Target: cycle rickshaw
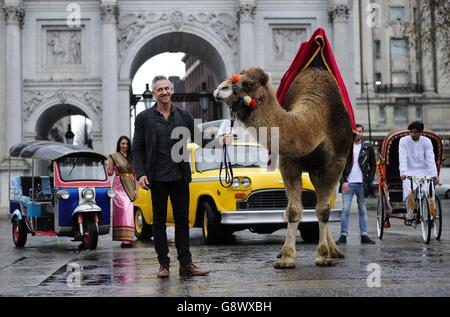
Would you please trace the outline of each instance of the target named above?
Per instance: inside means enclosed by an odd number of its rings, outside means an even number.
[[[390,228],[390,219],[395,218],[405,220],[407,211],[405,203],[403,200],[403,187],[399,169],[399,144],[400,138],[409,134],[409,130],[405,129],[396,129],[389,132],[383,141],[380,154],[380,158],[377,163],[378,183],[378,187],[379,193],[377,207],[377,231],[380,241],[383,237],[384,231]],[[409,177],[411,184],[414,180],[418,185],[412,197],[408,202],[414,210],[414,218],[411,226],[415,228],[420,224],[424,243],[429,244],[432,230],[436,240],[439,240],[442,232],[442,211],[440,199],[435,195],[434,186],[434,182],[428,178],[424,178],[420,179]],[[432,141],[438,174],[439,175],[442,161],[443,149],[442,140],[437,134],[430,130],[424,130],[422,136],[428,137]],[[424,190],[427,185],[428,192]]]
[[[110,186],[105,167],[106,156],[89,149],[50,141],[30,141],[12,146],[9,152],[9,164],[10,208],[13,242],[18,247],[23,247],[27,240],[27,235],[64,236],[71,237],[76,241],[81,241],[84,248],[89,249],[96,249],[99,235],[109,234],[110,228],[110,220],[111,200],[116,193]],[[31,161],[31,175],[25,175],[17,174],[13,168],[13,160]]]

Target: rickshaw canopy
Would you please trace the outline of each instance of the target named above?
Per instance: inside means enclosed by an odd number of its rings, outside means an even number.
[[[10,148],[9,153],[11,157],[34,159],[52,160],[57,160],[65,156],[76,154],[84,155],[92,157],[97,157],[105,160],[108,158],[103,155],[88,148],[72,145],[56,142],[50,141],[36,140],[34,141],[25,142],[14,145]]]

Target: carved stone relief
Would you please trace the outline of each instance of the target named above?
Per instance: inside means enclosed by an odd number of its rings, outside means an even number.
[[[46,65],[76,65],[82,63],[81,42],[81,30],[46,30],[46,46],[47,50],[46,59]]]
[[[25,92],[24,97],[24,121],[28,121],[32,113],[42,104],[47,102],[52,99],[57,99],[59,103],[66,104],[69,98],[74,99],[81,103],[89,106],[95,112],[100,115],[102,111],[101,93],[96,91],[71,91],[61,90],[56,92],[48,91],[29,91]]]
[[[273,36],[273,51],[274,61],[289,61],[293,59],[299,48],[301,43],[306,40],[307,29],[280,28],[272,28]]]
[[[236,49],[237,39],[236,19],[232,15],[224,13],[206,13],[190,14],[186,17],[180,10],[175,11],[158,14],[154,13],[148,13],[140,14],[130,13],[119,17],[119,22],[118,26],[119,34],[119,48],[120,56],[123,56],[125,51],[130,47],[135,40],[141,34],[143,30],[150,26],[155,27],[151,24],[171,24],[173,31],[181,31],[186,24],[201,26],[203,28],[206,26],[211,28],[214,33],[230,48]]]

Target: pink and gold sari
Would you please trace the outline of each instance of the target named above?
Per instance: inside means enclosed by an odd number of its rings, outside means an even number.
[[[120,153],[115,153],[110,156],[114,164],[114,174],[113,188],[115,191],[115,196],[113,200],[113,241],[134,242],[134,211],[133,202],[135,199],[135,181],[131,166],[124,156]]]

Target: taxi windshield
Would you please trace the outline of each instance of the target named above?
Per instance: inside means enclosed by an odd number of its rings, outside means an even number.
[[[267,149],[258,146],[244,145],[232,145],[228,147],[229,157],[233,168],[239,168],[243,167],[250,168],[267,168],[268,154]],[[195,153],[195,165],[197,171],[201,172],[209,170],[220,169],[220,164],[222,160],[222,148],[208,149],[198,149]]]
[[[68,182],[69,181],[105,181],[107,178],[105,169],[103,164],[103,160],[99,158],[75,157],[67,157],[59,160],[58,164],[61,180]]]

